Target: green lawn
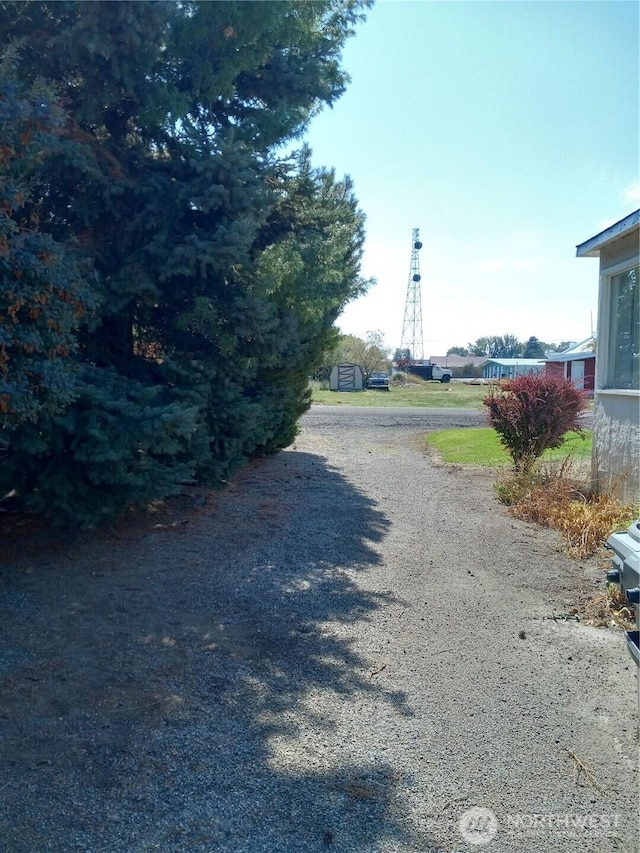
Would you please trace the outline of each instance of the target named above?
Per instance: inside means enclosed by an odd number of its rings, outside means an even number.
[[[427,444],[438,450],[445,462],[495,467],[510,465],[511,460],[507,452],[502,446],[495,431],[490,428],[463,428],[446,430],[429,433],[426,437]],[[568,433],[565,442],[561,448],[544,452],[542,460],[564,459],[568,454],[577,461],[590,458],[592,445],[591,432],[586,430],[584,438],[576,433]]]
[[[372,407],[408,407],[406,406],[441,408],[472,408],[483,409],[482,400],[488,393],[489,385],[470,385],[463,382],[454,382],[442,384],[438,382],[419,382],[403,385],[392,385],[389,391],[335,392],[320,389],[318,383],[311,383],[313,403],[328,405],[346,405]]]

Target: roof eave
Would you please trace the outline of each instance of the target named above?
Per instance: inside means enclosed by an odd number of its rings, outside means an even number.
[[[593,352],[584,352],[580,353],[557,354],[546,359],[546,363],[565,363],[571,361],[587,360],[591,358],[595,359],[597,355]]]
[[[615,239],[619,239],[640,228],[640,208],[628,216],[586,241],[576,247],[576,253],[577,257],[599,257],[601,248]]]

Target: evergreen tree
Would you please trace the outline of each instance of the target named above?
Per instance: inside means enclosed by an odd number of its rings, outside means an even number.
[[[196,476],[219,482],[254,452],[272,452],[291,442],[299,415],[308,407],[307,378],[334,335],[333,322],[346,302],[367,287],[358,274],[365,232],[350,183],[310,166],[308,152],[278,159],[277,146],[300,135],[314,113],[341,95],[347,80],[339,65],[340,51],[368,2],[112,3],[72,2],[0,5],[0,31],[6,41],[24,39],[18,71],[25,84],[41,74],[58,93],[66,111],[57,158],[39,169],[47,190],[37,199],[40,227],[50,240],[77,245],[92,268],[93,318],[80,330],[74,393],[65,410],[22,426],[11,438],[11,458],[0,467],[0,491],[18,488],[26,505],[85,523],[177,490],[182,479]]]
[[[524,358],[539,359],[544,359],[546,354],[543,343],[533,336],[531,336],[526,343],[524,349]]]
[[[17,78],[18,49],[13,45],[8,47],[0,60],[0,248],[0,441],[5,447],[9,438],[6,434],[22,423],[52,413],[71,400],[74,394],[75,368],[72,357],[77,347],[77,333],[80,322],[96,304],[85,278],[88,273],[70,247],[62,244],[40,229],[42,206],[39,201],[45,189],[41,174],[61,152],[63,144],[58,136],[65,115],[50,91],[41,84],[21,87]]]

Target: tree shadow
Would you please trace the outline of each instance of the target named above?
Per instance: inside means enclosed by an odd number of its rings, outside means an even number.
[[[204,508],[175,514],[128,536],[118,531],[77,542],[65,554],[27,556],[4,574],[0,594],[3,652],[0,656],[0,729],[5,747],[0,763],[0,836],[9,851],[228,851],[403,850],[417,845],[403,802],[403,791],[412,784],[402,767],[376,753],[365,721],[378,715],[412,715],[404,693],[387,689],[377,677],[378,657],[367,647],[366,623],[397,600],[391,592],[375,591],[365,578],[381,563],[378,549],[391,522],[373,503],[319,456],[291,451],[249,466],[222,495],[210,495]]]

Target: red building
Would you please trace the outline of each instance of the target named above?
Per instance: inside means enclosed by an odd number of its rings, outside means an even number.
[[[549,376],[571,380],[576,387],[593,395],[595,384],[595,367],[596,363],[595,344],[595,339],[591,337],[563,352],[550,355],[546,361],[545,372]]]

